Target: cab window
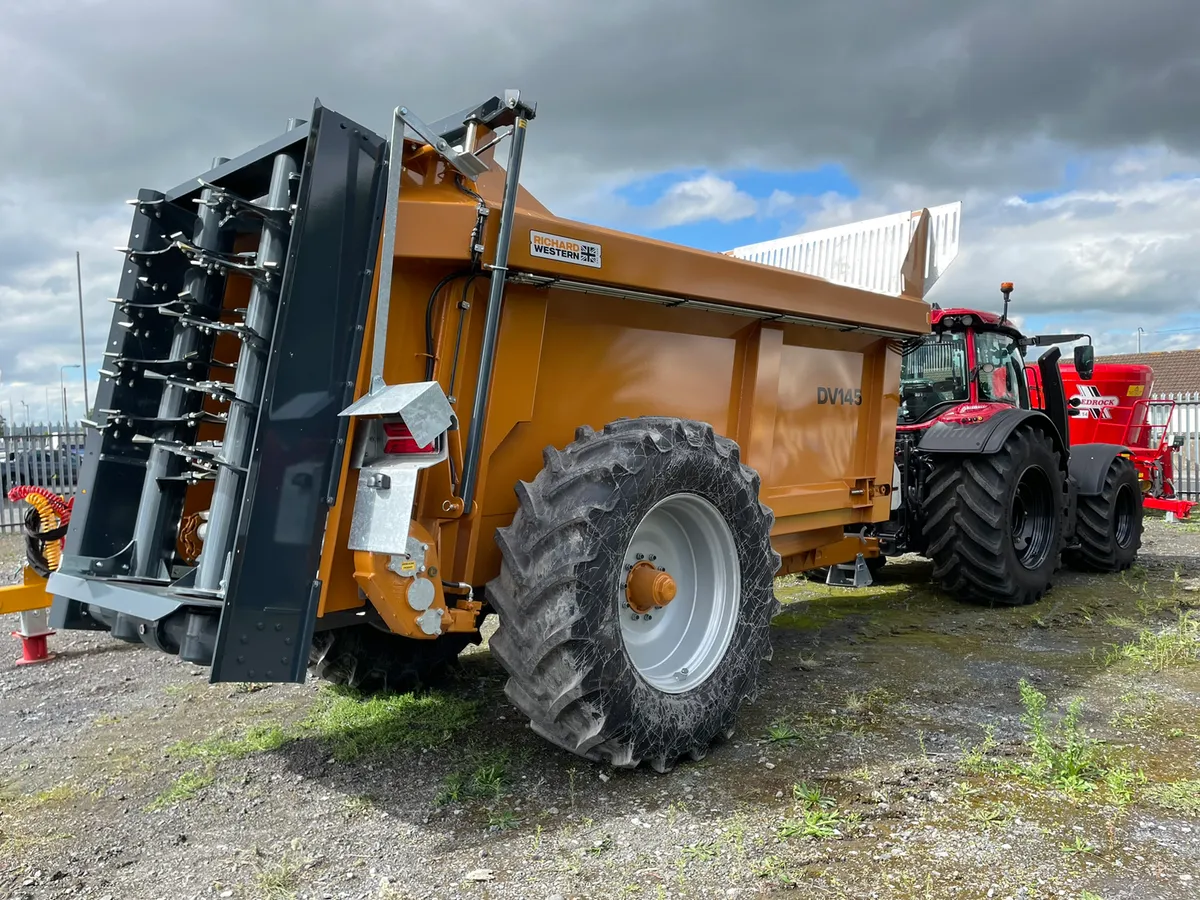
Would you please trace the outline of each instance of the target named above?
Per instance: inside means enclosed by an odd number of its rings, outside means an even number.
[[[1022,377],[1023,367],[1017,342],[1010,336],[992,332],[984,332],[975,334],[975,343],[978,393],[980,401],[1020,404],[1020,381]]]

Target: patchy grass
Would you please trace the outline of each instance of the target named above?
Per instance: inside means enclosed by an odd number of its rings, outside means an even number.
[[[258,863],[254,878],[254,884],[263,900],[292,900],[296,897],[302,872],[311,864],[311,860],[297,853],[298,842],[293,840],[291,851],[286,853],[276,862],[264,865]]]
[[[368,795],[362,794],[348,796],[343,803],[343,810],[346,816],[350,818],[368,814],[375,810],[375,804],[373,799]]]
[[[276,750],[290,739],[281,727],[274,724],[252,726],[242,737],[232,738],[217,736],[198,741],[183,741],[167,747],[166,756],[182,759],[205,759],[216,760],[230,758],[241,758],[257,753]]]
[[[479,702],[442,693],[382,695],[367,697],[346,689],[328,689],[300,728],[301,732],[315,736],[329,744],[334,758],[340,761],[350,761],[366,754],[397,748],[427,748],[445,744],[475,723]]]
[[[1191,816],[1200,816],[1200,780],[1183,780],[1178,781],[1156,784],[1147,789],[1145,793],[1147,799],[1159,806],[1170,810],[1184,813]]]
[[[14,811],[26,812],[44,807],[64,804],[91,796],[81,785],[73,782],[65,782],[28,794],[22,794],[12,789],[11,785],[0,786],[0,807],[8,806]]]
[[[292,741],[308,737],[316,738],[329,745],[334,758],[343,762],[355,760],[364,755],[399,748],[428,748],[446,743],[472,724],[476,719],[477,703],[463,698],[435,693],[364,696],[344,688],[326,687],[306,719],[288,728],[275,724],[254,725],[238,736],[219,735],[196,741],[180,741],[166,748],[166,755],[173,758],[219,760],[243,757],[276,750]]]
[[[507,793],[510,783],[507,754],[496,752],[479,761],[473,770],[461,770],[450,773],[445,779],[441,788],[435,798],[435,804],[439,806],[472,800],[491,801],[499,800]]]
[[[1135,640],[1115,647],[1105,657],[1106,665],[1125,663],[1159,672],[1172,668],[1200,663],[1200,622],[1191,610],[1180,612],[1175,625],[1161,632],[1155,632],[1148,629],[1141,630]]]
[[[149,813],[175,804],[193,799],[206,787],[215,781],[210,769],[203,773],[196,771],[184,773],[165,791],[160,794],[149,804],[145,808]]]

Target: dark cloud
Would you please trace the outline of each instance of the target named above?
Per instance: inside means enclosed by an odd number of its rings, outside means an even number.
[[[597,4],[502,0],[485,5],[311,0],[300,6],[281,0],[206,2],[201,14],[187,6],[57,1],[7,11],[0,71],[7,83],[28,86],[10,96],[0,133],[0,156],[23,172],[90,196],[124,195],[144,183],[173,183],[206,166],[213,154],[235,152],[278,133],[287,115],[305,114],[314,96],[380,130],[401,100],[431,119],[508,86],[520,87],[539,101],[542,117],[531,136],[531,166],[552,166],[558,152],[581,151],[593,176],[617,165],[656,170],[678,166],[805,166],[839,160],[860,176],[963,183],[998,183],[1050,182],[1061,173],[1061,154],[1048,154],[1042,142],[1066,143],[1078,152],[1155,142],[1189,151],[1197,147],[1200,119],[1188,113],[1200,88],[1200,19],[1189,0],[1057,0],[870,2],[708,2],[618,0]]]
[[[780,203],[778,209],[838,221],[966,197],[964,252],[940,289],[971,299],[990,297],[998,280],[1023,279],[1025,303],[1048,312],[1165,317],[1196,304],[1200,272],[1195,231],[1200,199],[1194,189],[1149,194],[1140,187],[1200,159],[1200,119],[1193,114],[1200,91],[1200,18],[1190,0],[987,0],[707,2],[624,0],[569,5],[557,0],[409,0],[253,0],[210,0],[199,7],[114,0],[45,0],[8,6],[0,32],[0,78],[7,87],[0,127],[0,368],[33,382],[57,383],[57,368],[75,353],[74,250],[82,250],[93,368],[108,325],[120,257],[107,248],[123,242],[129,214],[121,202],[142,187],[167,188],[206,169],[214,155],[235,155],[281,132],[287,116],[307,116],[313,97],[383,133],[398,102],[430,120],[513,86],[539,102],[539,117],[530,131],[526,184],[557,212],[582,218],[624,210],[607,191],[624,180],[669,170],[799,169],[839,162],[863,188],[863,200],[838,204]],[[1004,205],[1009,195],[1056,189],[1081,159],[1080,192],[1067,207]],[[1116,163],[1133,167],[1116,179]]]

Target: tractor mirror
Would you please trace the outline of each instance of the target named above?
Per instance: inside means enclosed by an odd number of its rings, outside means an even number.
[[[1080,377],[1084,380],[1091,380],[1094,372],[1094,347],[1089,344],[1087,345],[1079,345],[1074,348],[1074,365]]]

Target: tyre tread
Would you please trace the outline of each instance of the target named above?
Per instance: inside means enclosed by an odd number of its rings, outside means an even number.
[[[615,515],[622,501],[621,486],[654,462],[667,464],[662,455],[714,454],[741,483],[740,490],[753,502],[747,511],[770,556],[770,579],[756,576],[769,594],[764,627],[781,608],[771,585],[781,559],[768,543],[774,513],[758,500],[759,476],[741,463],[736,443],[718,435],[706,424],[675,418],[647,417],[614,421],[598,431],[586,426],[577,429],[574,441],[562,450],[546,448],[543,468],[533,480],[517,485],[518,507],[511,524],[495,532],[502,559],[501,573],[486,586],[490,601],[500,616],[500,625],[489,641],[490,651],[509,675],[505,689],[508,700],[528,718],[533,730],[551,743],[588,759],[622,767],[635,767],[644,761],[660,772],[669,770],[680,757],[702,758],[713,741],[731,734],[732,715],[698,715],[686,728],[671,722],[657,722],[660,752],[642,753],[635,748],[645,743],[630,724],[618,730],[610,724],[610,700],[596,675],[606,659],[597,654],[603,644],[582,633],[589,601],[582,595],[580,572],[600,563],[605,518]],[[758,693],[758,665],[747,667],[737,704],[753,702]],[[771,658],[769,635],[764,634],[761,654],[762,661]],[[611,617],[600,628],[620,629]]]

